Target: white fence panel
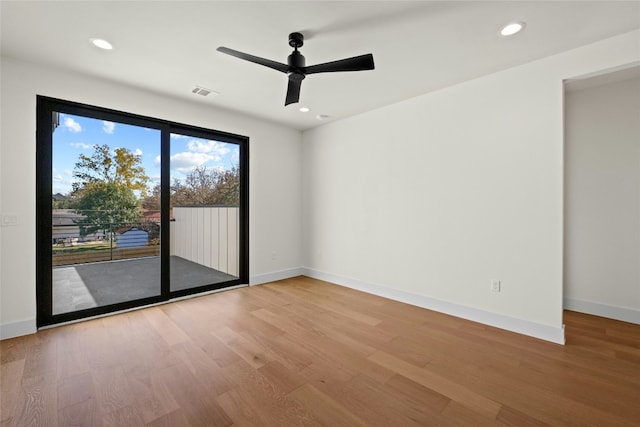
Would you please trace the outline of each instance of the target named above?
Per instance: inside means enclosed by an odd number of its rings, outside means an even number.
[[[235,207],[173,207],[173,217],[175,221],[170,222],[171,254],[226,273],[237,276],[239,271],[239,258],[238,254],[239,242],[239,208]]]

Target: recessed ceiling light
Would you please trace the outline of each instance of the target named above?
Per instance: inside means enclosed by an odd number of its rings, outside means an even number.
[[[300,112],[304,112],[305,113],[310,111],[310,109],[306,107],[303,107],[299,108],[299,110]]]
[[[502,29],[501,28],[500,35],[505,36],[511,36],[516,34],[523,30],[525,26],[525,22],[516,22],[505,25]]]
[[[99,48],[107,50],[112,50],[113,48],[112,44],[105,40],[103,39],[93,38],[89,40],[93,43],[92,44]]]
[[[323,121],[321,120],[326,120],[330,118],[330,116],[326,114],[320,114],[316,115],[316,117],[317,119]]]

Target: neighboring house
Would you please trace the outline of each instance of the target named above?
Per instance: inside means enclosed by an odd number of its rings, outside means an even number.
[[[105,234],[101,232],[93,233],[85,236],[81,236],[79,224],[85,219],[84,215],[76,213],[76,211],[71,209],[52,209],[52,243],[57,244],[76,244],[80,242],[102,240],[106,238]]]
[[[152,222],[158,224],[160,224],[161,220],[161,212],[158,210],[145,210],[143,213],[143,221],[148,222]]]
[[[66,209],[52,209],[52,241],[54,244],[59,243],[65,243],[70,242],[77,243],[80,236],[80,228],[77,223],[82,220],[84,216],[75,212],[74,210]]]
[[[124,227],[126,228],[119,229],[116,233],[116,247],[120,249],[123,248],[128,248],[139,247],[148,245],[149,241],[149,236],[147,231],[141,230],[136,227]]]
[[[151,222],[155,223],[159,225],[161,222],[161,212],[158,210],[145,210],[143,213],[143,221],[146,222]],[[173,219],[173,209],[170,209],[169,213],[169,217]]]

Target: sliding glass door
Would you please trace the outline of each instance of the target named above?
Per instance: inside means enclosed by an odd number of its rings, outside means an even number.
[[[159,158],[161,149],[161,130],[53,111],[54,125],[52,136],[52,180],[51,216],[52,312],[55,315],[161,296],[161,283],[160,206],[149,194],[149,187],[160,184],[159,168],[154,165],[154,159]]]
[[[37,281],[38,325],[42,326],[168,300],[175,297],[248,283],[248,138],[65,101],[39,97],[37,125],[37,237]]]
[[[182,133],[171,133],[170,138],[171,143],[170,162],[171,182],[170,193],[171,243],[170,250],[171,258],[171,291],[179,292],[209,284],[237,280],[239,276],[239,253],[240,159],[240,147],[236,144],[210,139],[210,136],[192,131],[190,135]]]

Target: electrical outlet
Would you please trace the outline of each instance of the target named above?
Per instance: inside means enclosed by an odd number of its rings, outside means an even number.
[[[276,260],[277,259],[277,255],[275,251],[271,253],[271,258],[272,260]]]
[[[492,292],[496,292],[497,293],[501,291],[501,284],[500,280],[491,280],[491,286],[490,288]]]

